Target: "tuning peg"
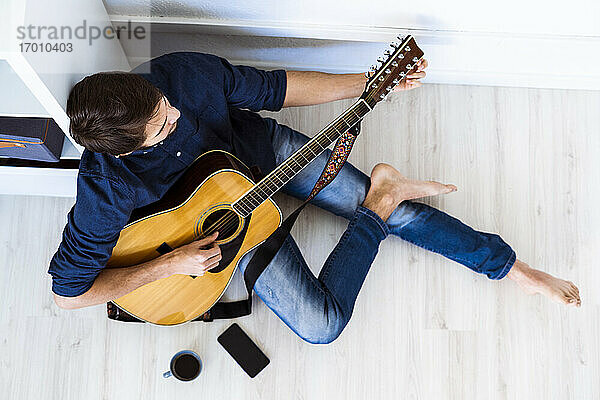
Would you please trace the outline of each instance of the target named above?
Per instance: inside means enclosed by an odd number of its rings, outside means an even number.
[[[380,81],[384,81],[386,79],[382,76],[380,76],[379,79]]]
[[[369,79],[370,77],[370,76],[369,72],[365,72],[364,74],[366,79]]]
[[[419,61],[418,57],[415,57],[411,60],[416,63],[417,62]]]
[[[396,42],[393,42],[389,45],[392,47],[396,49],[400,46],[400,44]]]
[[[401,81],[399,79],[395,79],[391,82],[394,84],[397,84]]]
[[[381,94],[380,97],[381,99],[385,99],[386,95],[387,94]]]
[[[388,86],[387,88],[386,86],[386,91],[390,91],[394,88],[392,86]]]
[[[407,47],[406,45],[405,50],[407,52],[411,51],[411,49],[408,45]]]
[[[411,64],[407,64],[406,66],[407,67],[405,68],[410,70],[412,67],[412,65]]]
[[[404,55],[403,54],[399,54],[398,57],[399,59],[403,59],[404,57]]]
[[[384,53],[385,56],[389,56],[391,53],[391,51],[389,50],[385,50]]]
[[[386,68],[384,72],[387,74],[391,73],[391,70],[388,68],[387,70]]]
[[[392,61],[391,64],[393,67],[397,67],[398,65],[399,64],[395,61]]]
[[[385,62],[385,59],[381,57],[380,56],[377,60],[378,62],[383,63]]]
[[[406,74],[405,72],[402,72],[399,74],[400,78],[404,78]]]
[[[399,36],[398,34],[397,39],[401,41],[399,42],[403,42],[404,41],[404,37],[400,35]]]
[[[375,72],[377,68],[373,65],[371,65],[369,69],[369,72]]]

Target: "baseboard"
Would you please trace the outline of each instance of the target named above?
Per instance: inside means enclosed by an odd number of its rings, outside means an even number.
[[[265,21],[220,20],[127,16],[110,15],[113,23],[125,23],[129,20],[137,24],[150,24],[152,35],[164,35],[170,40],[160,40],[161,48],[153,49],[155,54],[181,50],[210,52],[227,57],[231,62],[265,68],[282,68],[294,70],[316,70],[335,73],[363,72],[384,47],[398,35],[413,34],[431,62],[425,83],[459,84],[594,90],[600,90],[600,71],[596,66],[600,64],[600,37],[576,35],[550,35],[503,32],[487,32],[415,29],[367,26],[327,25]],[[243,43],[242,39],[229,39],[229,48],[207,48],[202,38],[208,35],[230,37],[250,36],[270,39],[274,43],[284,37],[286,46],[267,45],[263,48],[235,49],[236,41]],[[323,62],[323,54],[327,54],[328,47],[344,46],[345,50]],[[135,53],[135,49],[126,50],[130,62],[135,65],[147,59]]]

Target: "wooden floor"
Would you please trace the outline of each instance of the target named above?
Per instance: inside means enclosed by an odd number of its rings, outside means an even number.
[[[480,230],[498,232],[517,251],[518,257],[532,265],[577,283],[584,303],[580,309],[568,309],[536,296],[526,296],[510,281],[490,281],[453,262],[390,236],[383,244],[358,299],[353,317],[340,338],[330,345],[310,345],[300,340],[258,300],[252,316],[236,320],[269,356],[271,363],[256,379],[250,379],[219,346],[215,339],[232,321],[188,324],[172,328],[107,321],[104,306],[72,311],[61,310],[53,303],[47,265],[56,248],[73,199],[0,196],[0,288],[2,295],[0,310],[0,382],[5,399],[399,399],[564,399],[591,400],[600,398],[600,270],[598,264],[600,257],[600,92],[429,85],[420,89],[391,97],[368,116],[350,160],[367,174],[377,162],[389,162],[410,177],[457,184],[458,192],[426,201]],[[293,232],[315,274],[346,227],[345,221],[312,207],[303,213]],[[350,105],[349,100],[321,106],[287,109],[275,115],[281,122],[312,135]],[[188,348],[200,353],[206,367],[197,381],[186,383],[161,378],[173,353]],[[239,275],[226,294],[231,299],[244,296]],[[284,211],[288,212],[299,202],[277,196]]]

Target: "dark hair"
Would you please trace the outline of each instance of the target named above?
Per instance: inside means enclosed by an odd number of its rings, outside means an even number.
[[[163,95],[159,89],[142,77],[134,73],[118,72],[103,72],[87,76],[73,87],[69,95],[66,112],[70,120],[70,132],[75,141],[89,150],[95,152],[116,155],[127,153],[139,149],[146,138],[145,127],[149,120],[155,115],[156,109]]]

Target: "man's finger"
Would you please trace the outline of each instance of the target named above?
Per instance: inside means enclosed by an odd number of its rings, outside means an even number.
[[[214,232],[214,233],[210,235],[200,239],[197,242],[197,244],[201,246],[206,245],[213,242],[217,237],[218,236],[218,232]]]
[[[204,270],[205,271],[207,271],[211,269],[217,267],[220,261],[221,260],[217,260],[213,262],[208,265]]]
[[[214,247],[205,250],[204,249],[202,254],[206,260],[207,259],[208,259],[215,256],[220,254],[220,249],[218,246],[214,246]]]
[[[423,78],[427,75],[426,74],[423,70],[422,72],[414,72],[406,76],[408,80],[409,79],[418,79]]]
[[[223,256],[221,253],[221,249],[217,248],[217,254],[212,254],[207,255],[206,259],[209,260],[211,260],[211,262],[215,260],[219,261]]]

